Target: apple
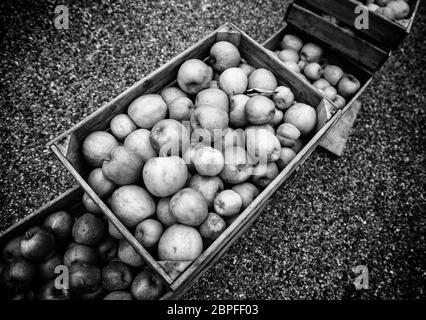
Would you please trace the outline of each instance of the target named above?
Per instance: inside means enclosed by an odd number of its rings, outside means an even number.
[[[219,237],[225,230],[227,226],[225,220],[219,215],[215,213],[211,212],[208,215],[207,219],[199,226],[199,232],[201,236],[205,241],[206,239],[208,243],[211,243]]]
[[[203,107],[205,106],[220,109],[227,113],[229,112],[229,102],[227,94],[223,91],[219,89],[212,88],[208,88],[199,92],[196,97],[195,104],[195,108]]]
[[[39,264],[38,268],[39,272],[40,280],[45,281],[50,280],[56,277],[55,270],[56,267],[63,264],[63,255],[59,253],[56,253],[45,261]]]
[[[121,240],[119,244],[118,255],[119,259],[126,264],[133,267],[140,267],[144,265],[145,264],[143,259],[136,251],[131,245],[129,242],[123,239],[124,240]]]
[[[266,124],[271,122],[274,117],[275,111],[275,105],[273,101],[265,96],[258,95],[250,98],[247,102],[245,106],[245,112],[246,118],[249,123],[256,125],[261,125]]]
[[[239,128],[244,127],[248,124],[248,122],[245,116],[245,107],[247,102],[250,98],[247,96],[243,94],[236,94],[238,95],[234,95],[229,98],[230,102],[229,123],[229,125],[235,128]]]
[[[127,136],[124,142],[124,146],[128,148],[133,151],[140,156],[144,163],[148,161],[148,160],[157,156],[157,153],[152,146],[149,139],[150,135],[150,131],[146,129],[138,129]]]
[[[322,59],[323,52],[322,48],[316,44],[312,43],[306,43],[302,48],[300,54],[301,60],[309,62],[318,62]]]
[[[189,183],[189,187],[201,193],[206,201],[208,208],[212,208],[214,199],[218,193],[224,189],[224,185],[222,181],[219,177],[210,177],[204,176],[197,174],[192,177]]]
[[[31,261],[40,262],[51,256],[55,252],[56,248],[55,238],[53,234],[46,230],[39,227],[31,227],[21,238],[20,245],[22,256],[27,259]]]
[[[68,212],[64,211],[58,211],[53,213],[52,213],[44,220],[43,224],[43,228],[52,233],[55,237],[58,242],[64,243],[71,237],[72,229],[74,223],[74,219]]]
[[[97,252],[95,248],[80,244],[76,243],[71,243],[68,247],[64,254],[63,259],[63,264],[68,267],[75,264],[80,264],[97,265],[99,261]]]
[[[299,52],[303,46],[303,42],[300,38],[296,36],[291,34],[288,34],[284,36],[281,42],[281,47],[283,50],[288,49],[292,49],[296,51],[297,52]]]
[[[251,73],[248,79],[248,89],[259,89],[269,91],[274,91],[277,87],[277,81],[273,73],[270,71],[264,68],[260,68],[258,69],[257,69]]]
[[[221,139],[217,140],[215,140],[215,144],[214,147],[219,150],[222,151],[228,147],[231,146],[235,146],[244,147],[245,145],[245,131],[242,129],[237,129],[227,128],[223,131]]]
[[[349,98],[355,94],[359,89],[360,88],[360,84],[359,80],[354,77],[353,75],[347,74],[339,81],[338,86],[338,94],[345,98]]]
[[[169,118],[172,119],[176,120],[180,122],[185,121],[189,121],[191,112],[193,110],[194,106],[192,100],[187,97],[181,97],[174,100],[168,104],[168,106]]]
[[[108,221],[108,233],[115,239],[120,240],[124,239],[124,237],[121,232],[117,229],[111,221]]]
[[[246,63],[241,63],[238,67],[243,70],[243,71],[246,75],[248,78],[249,76],[255,69],[254,67]]]
[[[214,70],[220,73],[231,67],[236,67],[240,64],[241,56],[239,52],[237,47],[233,44],[227,41],[218,41],[211,47],[209,55],[210,57],[210,62]]]
[[[296,153],[293,149],[286,147],[285,147],[281,149],[280,157],[277,163],[279,169],[282,170],[296,157]]]
[[[55,286],[55,280],[52,280],[47,282],[47,283],[43,285],[39,292],[38,297],[39,300],[70,300],[71,298],[69,294],[69,291],[64,289],[57,289]]]
[[[78,297],[82,300],[102,300],[105,295],[105,290],[100,286],[99,286],[95,288],[93,292],[90,292],[82,294]]]
[[[387,18],[391,20],[397,19],[396,18],[396,14],[395,10],[390,7],[386,6],[384,7],[382,7],[376,10],[376,13],[382,15]]]
[[[162,98],[166,103],[168,105],[176,99],[179,98],[183,97],[187,97],[189,96],[180,89],[181,88],[175,87],[167,87],[162,90],[160,94]]]
[[[103,212],[100,208],[87,193],[84,193],[83,195],[82,202],[85,209],[89,212],[95,214],[103,214]]]
[[[208,146],[203,146],[198,148],[194,155],[193,161],[195,168],[199,174],[206,176],[216,176],[223,170],[224,164],[224,158],[222,153],[218,150]]]
[[[293,49],[285,49],[279,52],[281,53],[278,54],[278,58],[283,61],[292,61],[296,63],[300,60],[298,52]]]
[[[21,257],[19,257],[12,260],[5,265],[2,272],[1,277],[1,283],[2,287],[8,291],[13,292],[19,292],[29,288],[33,282],[36,278],[37,274],[37,269],[35,265],[31,262]]]
[[[138,224],[145,219],[154,215],[156,209],[154,200],[148,192],[140,186],[134,185],[129,185],[127,186],[123,186],[117,189],[112,195],[112,210],[115,214],[126,227],[131,228],[135,227]]]
[[[213,78],[213,72],[212,68],[202,61],[198,59],[189,59],[182,64],[178,70],[177,79],[178,86],[187,94],[195,95],[202,90],[208,88],[210,83]]]
[[[380,10],[380,6],[374,3],[371,3],[367,4],[367,6],[368,10],[372,12],[376,12],[379,8]]]
[[[238,184],[248,180],[252,173],[253,167],[253,161],[250,155],[247,154],[245,150],[241,147],[235,146],[231,146],[224,149],[224,155],[225,163],[224,168],[220,174],[220,177],[224,182],[232,184]]]
[[[242,94],[247,90],[248,80],[246,74],[242,69],[235,67],[225,70],[220,76],[219,81],[219,88],[229,95]]]
[[[274,162],[271,162],[271,163],[264,164],[266,163],[261,163],[259,164],[254,168],[252,180],[255,185],[261,188],[266,188],[279,174],[279,170],[277,166]]]
[[[346,105],[346,99],[339,95],[337,95],[333,102],[334,102],[334,103],[337,107],[337,108],[341,109],[342,108]]]
[[[111,292],[104,297],[103,300],[132,300],[132,296],[131,293],[124,291],[115,291]]]
[[[244,182],[246,183],[239,184],[232,187],[232,191],[236,192],[240,197],[241,197],[242,201],[241,211],[245,210],[253,201],[259,194],[259,191],[256,186],[248,182]]]
[[[96,248],[100,262],[102,265],[109,262],[110,261],[114,258],[117,257],[118,251],[118,244],[116,240],[112,237],[108,235],[107,235],[99,246]]]
[[[111,133],[115,136],[118,140],[123,141],[129,134],[137,129],[137,126],[127,114],[118,114],[111,119],[110,124]]]
[[[394,19],[398,19],[396,20],[408,18],[410,14],[410,7],[408,3],[402,0],[395,0],[397,1],[392,1],[389,3],[388,3],[386,7],[389,8],[394,11]]]
[[[133,278],[132,272],[128,265],[118,260],[114,260],[105,265],[102,269],[102,287],[107,290],[110,291],[123,290],[128,289],[131,285]]]
[[[287,87],[283,86],[278,86],[280,87],[277,87],[273,96],[273,101],[276,107],[280,110],[287,110],[294,102],[294,95],[291,90]]]
[[[313,82],[313,86],[318,89],[321,90],[322,90],[327,87],[331,85],[326,79],[322,78],[319,79]]]
[[[112,150],[119,145],[118,141],[116,140],[114,136],[106,132],[102,131],[95,131],[87,136],[83,142],[82,147],[82,154],[84,158],[89,165],[93,167],[102,167],[104,160],[108,158]]]
[[[339,82],[340,81],[344,74],[343,70],[339,67],[335,65],[328,65],[324,68],[322,76],[324,77],[324,79],[328,81],[332,86],[336,86]]]
[[[89,175],[87,179],[87,182],[89,185],[95,192],[99,197],[103,197],[108,195],[112,193],[116,186],[115,183],[106,178],[104,174],[103,173],[101,168],[95,168],[97,169],[92,170]]]
[[[255,162],[259,161],[263,163],[276,161],[278,159],[281,146],[279,141],[275,134],[266,129],[257,127],[250,127],[246,129],[246,142],[247,152]]]
[[[283,111],[279,110],[280,109],[275,109],[275,111],[274,118],[272,119],[270,124],[274,127],[275,127],[279,126],[282,122],[284,115]]]
[[[156,214],[157,219],[166,227],[168,227],[176,223],[177,222],[175,218],[173,216],[170,211],[169,202],[170,204],[170,197],[165,197],[167,198],[161,198],[158,203],[157,205]]]
[[[72,294],[80,295],[93,292],[97,290],[101,282],[101,270],[97,267],[89,265],[81,264],[73,264],[69,269],[69,289]]]
[[[224,190],[218,194],[214,200],[214,206],[215,212],[221,216],[227,217],[235,215],[239,213],[242,207],[242,199],[239,194],[232,190]]]
[[[164,119],[155,124],[151,131],[150,137],[150,141],[153,148],[157,151],[160,156],[166,156],[183,154],[189,146],[189,133],[187,129],[181,123],[176,120],[172,119]]]
[[[74,239],[77,243],[90,246],[94,246],[99,245],[104,238],[106,232],[106,228],[104,220],[90,213],[86,213],[79,217],[74,224],[72,231],[72,235]]]
[[[322,90],[322,91],[326,97],[332,101],[334,101],[337,97],[337,91],[333,86],[329,86],[323,89]]]
[[[303,70],[299,64],[293,61],[286,61],[282,63],[286,68],[294,73],[299,74],[301,73],[301,70]]]
[[[139,180],[142,170],[143,166],[143,162],[141,158],[133,151],[129,148],[124,146],[118,146],[111,151],[110,158],[105,160],[102,167],[102,171],[105,177],[118,185],[126,185],[134,183]]]
[[[281,144],[281,146],[286,147],[291,147],[295,145],[296,140],[300,138],[301,134],[301,132],[293,125],[289,123],[283,123],[277,130],[276,135]]]
[[[3,248],[2,252],[4,261],[8,262],[14,259],[22,256],[20,244],[21,242],[21,237],[19,236],[8,241]]]
[[[134,100],[128,107],[127,112],[129,116],[138,127],[145,129],[150,129],[159,121],[165,118],[167,114],[167,106],[165,102],[160,95],[156,94],[147,94],[139,97]]]
[[[181,158],[176,156],[170,156],[172,157],[154,158],[150,159],[145,165],[143,171],[143,180],[148,191],[156,197],[167,197],[172,195],[182,188],[186,184],[188,173],[185,161]]]
[[[289,123],[293,125],[300,131],[303,136],[309,135],[315,128],[317,120],[316,110],[312,107],[306,104],[300,103],[295,104],[286,111],[284,115],[284,123]]]
[[[205,106],[197,108],[192,114],[191,117],[191,126],[192,130],[196,132],[195,134],[201,134],[197,131],[201,131],[202,135],[206,135],[208,133],[210,136],[210,141],[214,140],[215,135],[217,135],[227,128],[229,124],[229,120],[228,113],[222,110],[217,109],[212,107]]]
[[[304,73],[307,78],[312,81],[316,81],[316,80],[320,79],[320,78],[322,74],[322,67],[318,63],[314,62],[307,64],[305,68],[304,69]]]
[[[184,188],[178,192],[171,198],[169,206],[172,216],[180,223],[191,226],[199,226],[207,218],[208,212],[208,206],[206,201],[202,194],[198,191],[191,188]]]
[[[141,222],[136,226],[135,233],[135,237],[142,246],[147,249],[152,249],[157,245],[160,238],[164,230],[162,225],[159,221],[152,219],[146,219]]]
[[[144,270],[137,275],[133,281],[131,286],[131,290],[133,297],[137,300],[156,300],[160,298],[163,293],[165,288],[160,278],[148,270]]]
[[[166,229],[160,239],[158,247],[158,255],[160,260],[169,261],[190,261],[194,260],[200,256],[203,250],[203,242],[200,233],[193,227],[180,224],[175,224]]]

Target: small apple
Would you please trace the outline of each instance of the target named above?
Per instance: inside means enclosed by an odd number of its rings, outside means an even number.
[[[101,282],[101,270],[97,267],[89,265],[79,264],[73,264],[69,269],[69,289],[72,294],[80,295],[93,292],[97,290]]]
[[[270,132],[269,130],[257,127],[246,127],[246,142],[247,152],[255,162],[260,162],[264,163],[277,161],[281,147],[280,142],[274,133]]]
[[[91,213],[100,215],[104,213],[103,212],[100,208],[87,193],[84,193],[83,195],[82,202],[84,207],[87,211]]]
[[[68,247],[64,254],[63,259],[63,264],[68,267],[69,267],[75,264],[80,264],[97,265],[99,260],[97,252],[95,248],[80,244],[76,243],[71,243]]]
[[[313,62],[308,64],[307,64],[305,68],[304,69],[304,73],[307,78],[312,81],[316,81],[316,80],[320,79],[320,78],[322,74],[322,69],[321,65],[315,62]]]
[[[219,88],[229,95],[242,94],[247,90],[248,81],[247,77],[244,71],[239,68],[235,67],[231,68],[225,70],[220,76],[219,81]]]
[[[226,183],[235,184],[241,183],[249,179],[252,173],[253,167],[253,161],[250,155],[247,154],[244,148],[236,146],[231,146],[224,149],[224,155],[225,163],[224,168],[220,174],[220,178]]]
[[[222,181],[219,177],[210,177],[204,176],[197,174],[192,177],[189,183],[189,187],[201,193],[206,201],[208,208],[212,208],[214,199],[218,193],[224,189],[224,185]]]
[[[289,108],[294,102],[294,95],[291,90],[287,87],[283,86],[278,86],[280,87],[277,87],[273,96],[273,101],[276,107],[280,110],[285,110]]]
[[[180,224],[175,224],[166,229],[160,239],[158,247],[158,256],[160,260],[169,261],[190,261],[194,260],[200,256],[203,250],[203,242],[200,233],[193,227]]]
[[[38,299],[41,300],[70,300],[71,298],[69,294],[68,290],[62,289],[57,289],[55,285],[55,280],[51,280],[44,285],[43,286],[40,290],[38,295]]]
[[[234,95],[229,98],[230,102],[229,123],[229,125],[235,128],[240,128],[244,127],[248,124],[247,120],[245,116],[245,107],[247,102],[250,98],[247,96],[243,94],[236,94],[238,95]]]
[[[103,173],[101,168],[95,168],[97,169],[92,170],[89,175],[87,179],[87,182],[89,185],[95,192],[99,197],[103,197],[108,195],[112,193],[116,186],[115,183],[106,178],[104,174]]]
[[[176,120],[180,122],[185,121],[189,121],[191,112],[193,110],[194,106],[192,100],[187,97],[181,97],[176,99],[168,104],[169,118],[172,119]]]
[[[156,216],[159,221],[166,227],[168,227],[176,223],[177,222],[175,218],[173,216],[170,211],[169,202],[170,204],[170,197],[165,197],[167,198],[161,198],[158,203],[157,205],[156,212]]]
[[[119,244],[118,256],[120,260],[130,266],[135,267],[140,267],[144,265],[145,264],[143,259],[136,251],[127,240],[121,240]]]
[[[283,123],[277,130],[276,135],[280,142],[282,147],[291,147],[295,145],[295,141],[300,138],[301,134],[301,132],[293,125],[289,123]]]
[[[111,132],[118,140],[123,141],[129,134],[137,129],[137,126],[127,114],[120,114],[115,116],[111,119],[110,126]]]
[[[335,65],[328,65],[324,68],[322,76],[324,77],[324,79],[328,81],[332,86],[336,86],[343,76],[344,74],[343,70],[339,67]]]
[[[104,297],[103,300],[132,300],[132,296],[131,293],[124,291],[115,291],[111,292]]]
[[[304,69],[300,67],[299,64],[293,61],[286,61],[282,63],[286,68],[294,73],[299,74],[302,72],[300,71]]]
[[[118,260],[114,260],[105,265],[102,269],[102,287],[109,291],[124,290],[129,288],[133,280],[132,272],[128,265]]]
[[[360,81],[353,76],[354,75],[346,74],[340,81],[338,85],[338,94],[345,98],[349,98],[353,96],[359,89],[360,87]]]
[[[225,220],[219,215],[215,213],[211,212],[208,215],[207,219],[199,226],[199,230],[201,237],[209,243],[211,243],[219,237],[227,227]]]
[[[117,229],[111,221],[108,221],[108,233],[115,239],[120,240],[124,239],[124,237],[121,232]]]
[[[281,42],[281,47],[283,50],[288,49],[292,49],[296,51],[297,52],[299,52],[303,46],[303,42],[300,38],[296,36],[291,34],[288,34],[284,36]]]
[[[261,68],[257,69],[251,73],[248,79],[248,89],[259,89],[269,91],[274,91],[277,87],[278,86],[277,81],[273,73],[270,71],[264,68]]]
[[[241,63],[238,67],[243,70],[243,71],[246,75],[248,78],[250,75],[255,69],[254,67],[246,63]]]
[[[326,79],[322,78],[319,79],[314,82],[313,81],[313,86],[318,89],[321,90],[322,90],[327,87],[331,85]]]
[[[296,157],[296,153],[293,149],[286,147],[285,147],[281,149],[280,157],[277,163],[279,169],[282,170]]]
[[[25,258],[31,261],[40,262],[51,256],[55,252],[56,248],[55,239],[54,235],[48,231],[39,227],[32,227],[26,232],[24,234],[21,238],[20,246],[22,255]]]
[[[238,193],[232,190],[224,190],[218,194],[214,200],[214,206],[215,212],[221,216],[227,217],[235,215],[239,213],[242,207],[242,200]]]
[[[253,201],[259,194],[259,191],[256,186],[248,182],[244,182],[246,183],[239,184],[232,187],[232,190],[238,194],[241,198],[242,200],[242,204],[241,211],[245,210]]]
[[[195,108],[203,107],[205,106],[220,109],[227,113],[229,112],[229,102],[227,94],[223,91],[219,89],[208,88],[199,92],[196,97],[195,104]]]
[[[316,110],[312,107],[306,104],[300,103],[295,104],[286,111],[284,115],[284,123],[288,123],[292,124],[300,131],[303,136],[309,135],[315,128],[317,120]]]
[[[278,126],[282,123],[284,115],[283,111],[279,110],[280,109],[275,109],[275,112],[274,117],[271,121],[270,123],[273,127],[277,127]]]
[[[220,133],[229,126],[229,118],[228,113],[222,110],[211,107],[205,106],[197,108],[192,114],[191,117],[191,126],[192,130],[196,132],[195,134],[199,134],[199,130],[203,135],[208,133],[210,138],[210,142],[214,140],[215,134]],[[194,132],[192,135],[194,136]]]
[[[124,146],[127,147],[139,155],[145,164],[149,159],[156,157],[157,153],[152,146],[149,139],[150,135],[150,131],[146,129],[138,129],[127,136],[124,142]]]
[[[150,139],[151,144],[158,153],[160,157],[173,155],[177,156],[184,153],[189,146],[190,139],[188,130],[186,129],[184,125],[176,120],[170,119],[164,119],[157,122],[151,130]]]
[[[237,47],[233,44],[227,41],[219,41],[214,44],[211,48],[209,53],[211,65],[212,65],[214,70],[218,72],[222,72],[231,67],[236,67],[240,64],[241,58],[240,54]]]
[[[21,242],[21,237],[19,236],[9,240],[3,248],[2,252],[4,261],[8,262],[14,259],[22,256],[20,244]]]
[[[156,197],[167,197],[172,195],[182,188],[186,184],[188,173],[185,161],[181,158],[176,156],[170,156],[172,157],[154,158],[150,159],[145,165],[143,171],[143,180],[148,191]]]
[[[90,213],[86,213],[79,217],[74,224],[72,231],[72,235],[75,241],[80,244],[91,246],[95,246],[100,244],[104,238],[106,233],[106,226],[104,220]]]
[[[56,277],[55,270],[56,267],[63,264],[63,255],[59,253],[56,253],[45,261],[39,264],[38,268],[39,272],[40,280],[45,281],[50,280]]]
[[[254,184],[260,188],[266,188],[279,174],[279,170],[277,166],[274,162],[270,162],[272,163],[261,163],[256,166],[253,171],[253,175],[252,180]]]
[[[167,114],[167,106],[165,102],[160,95],[156,94],[147,94],[139,97],[134,100],[128,107],[127,112],[129,116],[138,127],[145,129],[150,129],[159,121],[165,118]]]
[[[275,105],[273,101],[265,96],[258,95],[250,98],[247,102],[245,106],[245,114],[247,119],[249,123],[256,125],[261,125],[270,123],[274,117],[275,113]]]
[[[318,62],[321,60],[323,53],[323,49],[319,46],[317,44],[311,43],[306,43],[302,48],[300,54],[301,60],[303,60],[309,62]]]
[[[68,212],[64,211],[58,211],[51,214],[45,219],[43,223],[43,227],[54,235],[57,241],[61,243],[64,243],[71,237],[72,229],[74,223],[74,219]]]
[[[119,145],[118,141],[116,140],[114,136],[104,131],[95,131],[87,136],[83,142],[82,147],[82,155],[86,161],[90,166],[99,168],[103,166],[102,165],[105,159],[109,158],[110,154],[113,149]]]
[[[337,107],[337,108],[341,109],[342,108],[346,105],[346,99],[339,95],[337,95],[333,102],[334,102],[334,103]]]
[[[288,61],[292,61],[293,62],[298,63],[300,59],[299,56],[298,52],[293,49],[285,49],[279,52],[281,53],[278,54],[278,58],[284,62]]]
[[[322,91],[327,98],[332,101],[334,101],[337,97],[337,91],[333,86],[329,86],[323,89],[322,90]]]
[[[223,170],[224,164],[224,158],[222,153],[218,150],[208,146],[202,146],[195,152],[193,160],[195,168],[199,174],[206,176],[216,176]]]
[[[21,257],[19,257],[12,260],[5,265],[2,272],[1,277],[1,283],[2,287],[8,291],[13,292],[19,292],[29,288],[33,282],[36,278],[37,274],[37,269],[35,265],[31,262]]]
[[[160,238],[164,230],[162,225],[159,221],[152,219],[146,219],[141,222],[136,226],[135,233],[135,238],[141,243],[144,248],[148,249],[152,249],[157,245]]]
[[[196,94],[202,90],[208,88],[210,83],[213,78],[213,72],[212,68],[202,61],[198,59],[189,59],[183,63],[180,67],[178,71],[177,78],[177,82],[180,88],[186,93],[191,95]]]
[[[166,103],[168,105],[176,99],[179,98],[184,97],[188,97],[186,93],[183,92],[180,88],[176,87],[167,87],[162,90],[160,94],[163,99]]]
[[[133,297],[137,300],[156,300],[161,297],[165,289],[163,284],[160,278],[148,270],[144,270],[135,277],[131,286],[131,290]]]
[[[199,226],[207,218],[208,212],[208,207],[207,203],[205,199],[201,193],[191,188],[184,188],[178,192],[171,198],[169,206],[171,213],[176,220],[180,223],[191,226]]]

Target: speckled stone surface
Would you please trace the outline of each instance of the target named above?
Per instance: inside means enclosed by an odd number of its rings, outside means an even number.
[[[362,98],[363,107],[343,158],[334,158],[325,152],[317,151],[294,177],[275,194],[268,208],[256,222],[183,298],[190,299],[234,298],[279,299],[324,299],[363,298],[367,299],[426,298],[426,276],[426,169],[425,152],[426,96],[425,56],[426,12],[422,5],[411,34],[383,67]],[[0,133],[0,198],[1,204],[0,229],[3,230],[74,184],[72,179],[45,147],[46,143],[88,115],[142,77],[152,71],[225,22],[233,22],[261,43],[279,28],[289,1],[152,1],[71,1],[60,1],[70,5],[70,26],[69,30],[56,30],[53,24],[55,1],[8,1],[0,2],[1,43],[0,50]],[[370,272],[370,289],[363,291],[355,291],[353,266],[365,264]]]

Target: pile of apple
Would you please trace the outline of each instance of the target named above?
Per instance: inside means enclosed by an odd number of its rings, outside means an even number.
[[[310,42],[304,43],[300,37],[292,34],[286,34],[283,38],[280,44],[281,49],[274,52],[287,68],[303,79],[309,82],[330,100],[339,108],[345,107],[346,103],[360,88],[360,81],[354,76],[345,72],[342,68],[336,65],[328,64],[324,56],[324,50],[318,44]]]
[[[303,141],[315,131],[317,118],[316,111],[312,106],[296,102],[290,88],[279,86],[273,72],[264,68],[256,69],[243,60],[237,47],[226,41],[218,41],[210,48],[210,58],[207,63],[197,59],[186,60],[178,70],[176,85],[165,88],[158,94],[146,94],[137,98],[128,106],[127,113],[114,116],[107,131],[96,131],[87,136],[81,147],[83,158],[92,169],[86,181],[105,202],[124,225],[154,258],[163,261],[193,261],[218,237],[259,194],[260,190],[268,186],[303,147]],[[86,193],[82,198],[86,211],[99,215],[100,210]],[[111,236],[120,240],[123,247],[126,242],[116,228],[110,222],[108,230]],[[118,255],[124,263],[134,265],[138,264]]]
[[[379,14],[389,19],[397,21],[405,25],[405,20],[410,17],[411,9],[409,4],[409,0],[367,0],[366,4],[370,12],[371,11]]]
[[[8,299],[19,300],[65,300],[74,299],[93,300],[97,299],[114,300],[146,299],[157,299],[164,291],[164,286],[157,276],[147,269],[140,257],[128,243],[120,243],[115,239],[108,235],[106,219],[90,213],[85,213],[80,216],[76,217],[65,211],[60,211],[50,214],[41,225],[30,228],[22,235],[12,239],[2,248],[2,257],[0,263],[0,296]],[[66,268],[67,271],[55,270],[57,267]],[[59,279],[65,272],[69,275]]]

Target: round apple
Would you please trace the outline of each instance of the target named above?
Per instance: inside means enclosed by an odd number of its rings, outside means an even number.
[[[208,88],[213,78],[213,72],[212,68],[199,59],[191,59],[184,62],[181,66],[178,71],[177,78],[177,82],[179,86],[185,93],[193,95],[196,94],[202,90]]]
[[[255,185],[261,188],[266,188],[279,174],[279,170],[277,166],[274,162],[270,162],[272,163],[263,164],[265,163],[258,164],[255,168],[254,167],[252,180]]]
[[[261,68],[257,69],[251,73],[248,79],[248,89],[259,89],[269,91],[274,91],[277,87],[278,86],[277,81],[273,73],[270,71],[264,68]]]
[[[77,243],[85,245],[94,246],[99,245],[103,239],[106,233],[106,226],[104,220],[90,213],[86,213],[77,219],[73,226],[72,233],[74,239]]]
[[[81,294],[91,293],[97,290],[101,282],[101,270],[95,266],[75,264],[69,268],[69,289],[72,294],[83,295]]]
[[[309,62],[318,62],[321,60],[323,53],[323,49],[319,46],[317,44],[311,43],[306,43],[302,48],[300,54],[301,60],[303,60]]]
[[[147,129],[151,129],[157,122],[165,118],[167,113],[167,106],[165,102],[160,95],[156,94],[146,94],[148,95],[143,95],[135,99],[129,106],[127,112],[128,114],[135,124],[141,128]]]
[[[316,110],[312,107],[306,104],[301,103],[297,103],[288,109],[284,115],[284,122],[289,123],[293,125],[300,131],[303,136],[309,135],[315,128],[317,120]]]
[[[242,94],[247,90],[248,81],[247,77],[244,71],[239,68],[235,67],[231,68],[225,70],[220,76],[219,81],[219,88],[229,95]]]
[[[190,261],[194,260],[200,256],[203,250],[203,242],[200,234],[194,227],[178,224],[171,226],[165,231],[160,239],[158,247],[158,255],[160,260],[169,261]]]
[[[224,151],[224,155],[225,163],[224,168],[220,174],[220,178],[226,183],[235,184],[241,183],[249,179],[252,173],[253,167],[253,161],[251,157],[246,152],[243,148],[234,146],[229,146]]]
[[[291,90],[287,87],[283,86],[276,87],[276,91],[273,96],[273,101],[276,107],[281,110],[287,110],[294,102],[294,95]]]
[[[245,114],[247,119],[249,123],[256,125],[261,125],[270,123],[274,117],[275,113],[275,106],[274,102],[265,96],[258,95],[253,97],[248,100],[245,106]]]
[[[285,148],[282,148],[280,153],[280,157],[277,162],[278,167],[281,171],[282,170],[296,157],[296,152],[292,149],[287,147],[283,147]]]
[[[165,197],[167,198],[161,198],[157,204],[156,215],[157,219],[166,227],[168,227],[174,224],[176,224],[176,220],[173,216],[170,211],[169,202],[170,204],[170,197]]]
[[[120,114],[115,116],[111,119],[110,126],[111,132],[117,139],[121,141],[125,139],[129,134],[137,129],[137,126],[127,114]]]
[[[56,248],[55,238],[53,234],[46,230],[39,227],[31,227],[21,238],[20,244],[21,252],[22,256],[27,259],[31,261],[40,262],[44,260],[50,256],[55,252]]]
[[[225,220],[219,215],[215,213],[211,212],[208,215],[207,219],[199,226],[199,230],[201,237],[209,242],[212,242],[218,238],[225,230],[227,226]]]
[[[208,88],[199,92],[196,97],[195,104],[195,108],[204,107],[204,106],[216,108],[222,110],[227,113],[229,112],[229,102],[227,94],[223,91],[219,89],[212,88]]]
[[[85,209],[89,212],[95,214],[103,214],[103,212],[100,208],[87,193],[84,193],[83,195],[82,202]]]
[[[191,124],[192,130],[196,133],[192,133],[192,136],[199,134],[204,135],[209,135],[210,141],[214,141],[216,136],[220,136],[223,130],[227,128],[229,124],[229,120],[228,113],[222,110],[217,109],[212,107],[204,106],[196,109],[193,113],[191,117]]]
[[[303,46],[303,42],[300,38],[296,36],[291,34],[288,34],[284,36],[281,42],[281,47],[283,50],[288,49],[292,49],[296,51],[297,52],[299,52]]]
[[[153,219],[147,219],[137,224],[135,231],[135,238],[141,243],[143,247],[149,249],[153,248],[157,245],[160,238],[163,232],[163,228],[162,224],[158,221]]]
[[[315,81],[321,78],[322,73],[322,69],[321,65],[315,62],[314,62],[307,64],[304,69],[304,73],[307,78],[311,81]]]
[[[109,180],[113,182],[118,185],[125,185],[132,184],[138,181],[140,177],[143,167],[143,160],[137,153],[133,151],[129,148],[124,146],[118,146],[111,151],[110,158],[105,160],[102,166],[102,172],[105,177]]]
[[[176,99],[179,98],[184,97],[188,97],[186,93],[183,92],[180,88],[176,87],[167,87],[162,90],[160,94],[163,99],[166,103],[168,105]]]
[[[212,46],[210,50],[210,58],[213,69],[219,72],[222,72],[231,67],[236,67],[240,64],[241,58],[240,54],[237,47],[233,44],[227,41],[219,41]]]
[[[190,139],[188,130],[181,123],[176,120],[170,119],[164,119],[155,124],[151,131],[150,138],[151,144],[160,156],[168,156],[172,155],[177,156],[184,153],[189,146],[189,141]]]
[[[276,135],[281,144],[281,146],[286,147],[291,147],[295,145],[296,140],[300,138],[301,134],[301,132],[293,125],[289,123],[283,123],[277,130]]]
[[[265,163],[268,162],[275,162],[278,158],[281,147],[280,142],[275,134],[266,129],[257,127],[248,127],[246,130],[246,141],[247,153],[257,162]]]
[[[324,79],[328,81],[332,86],[336,86],[343,76],[344,74],[343,70],[339,67],[335,65],[328,65],[324,68],[322,76],[324,77]]]
[[[95,168],[97,169],[92,170],[89,175],[87,179],[87,182],[89,185],[95,192],[99,197],[103,197],[108,195],[112,193],[116,186],[115,183],[106,178],[104,174],[103,173],[101,168]]]
[[[296,63],[298,63],[300,59],[299,56],[298,52],[293,49],[285,49],[279,52],[281,53],[278,54],[278,58],[283,61],[292,61]]]
[[[144,270],[136,276],[132,283],[131,287],[131,291],[133,296],[136,300],[156,300],[162,296],[164,290],[164,286],[158,276],[147,270]]]
[[[193,160],[195,168],[199,174],[206,176],[217,176],[222,170],[224,166],[224,158],[222,153],[218,150],[208,146],[202,146],[195,152]]]
[[[98,257],[97,252],[94,248],[89,246],[76,243],[71,243],[66,250],[63,257],[63,264],[68,267],[69,267],[75,264],[80,264],[97,265],[99,260]]]
[[[189,121],[191,112],[193,110],[194,106],[192,100],[187,97],[181,97],[174,100],[168,104],[168,106],[169,118],[172,119],[176,120],[180,122],[185,121]]]
[[[207,218],[208,212],[208,208],[207,203],[205,199],[201,193],[191,188],[184,188],[175,194],[171,199],[169,205],[171,213],[176,220],[180,223],[191,226],[199,226]]]
[[[68,212],[64,211],[58,211],[51,214],[44,220],[43,225],[44,228],[52,233],[58,241],[63,243],[67,241],[71,237],[73,224],[74,224],[74,219]]]
[[[131,285],[133,278],[132,272],[128,265],[118,260],[113,260],[103,267],[102,272],[102,287],[107,290],[110,291],[120,290],[124,290],[128,289]]]
[[[331,85],[326,79],[321,78],[317,80],[311,84],[316,88],[320,90],[321,90]]]
[[[241,197],[242,201],[242,205],[241,210],[243,210],[247,208],[259,194],[259,191],[256,186],[248,182],[244,182],[246,183],[239,184],[232,187],[232,190],[238,194]]]
[[[241,94],[236,94],[238,95],[234,95],[229,98],[230,102],[229,125],[235,128],[242,128],[246,126],[247,126],[248,122],[245,115],[245,108],[246,104],[250,98],[248,96]]]
[[[102,131],[95,131],[87,136],[83,142],[82,147],[82,154],[84,158],[89,165],[93,167],[101,167],[105,159],[109,158],[110,154],[113,149],[119,145],[118,141],[114,137],[114,136],[106,132]]]
[[[124,142],[124,146],[135,152],[136,154],[140,156],[145,164],[148,160],[157,156],[157,153],[152,146],[149,139],[150,135],[150,131],[146,129],[138,129],[127,136]]]
[[[345,98],[349,98],[353,96],[359,89],[360,88],[360,84],[359,80],[354,77],[353,75],[347,74],[339,81],[338,88],[338,94]]]
[[[214,200],[214,206],[215,212],[221,216],[229,217],[235,215],[239,213],[242,207],[242,200],[238,193],[232,190],[224,190],[218,194]]]
[[[342,108],[346,105],[346,99],[339,95],[337,95],[333,102],[334,102],[334,103],[337,107],[337,108],[341,109]]]

